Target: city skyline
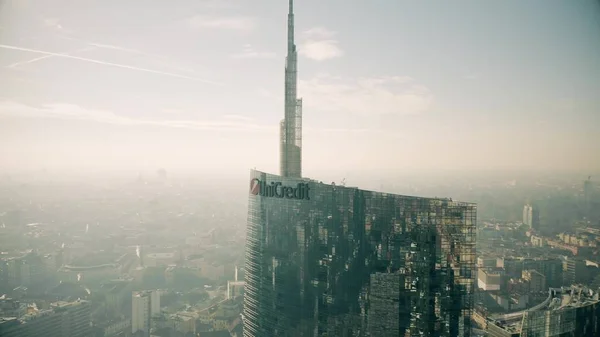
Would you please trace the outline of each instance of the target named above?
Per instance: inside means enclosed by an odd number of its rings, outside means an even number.
[[[600,162],[599,109],[600,73],[600,2],[540,0],[488,3],[472,0],[441,2],[313,0],[214,0],[144,1],[0,0],[0,307],[0,335],[10,337],[167,336],[296,337],[300,336],[455,337],[554,335],[600,336]]]
[[[318,2],[309,0],[296,3],[296,11],[302,19],[296,22],[300,68],[297,94],[304,99],[304,175],[341,166],[371,170],[383,167],[393,169],[567,169],[592,170],[600,168],[597,156],[600,142],[593,126],[598,124],[599,58],[598,2],[512,1],[492,5],[463,1],[463,6],[445,4],[377,3],[344,5],[339,1]],[[34,1],[3,1],[0,16],[0,72],[3,91],[0,97],[1,165],[5,169],[35,168],[186,168],[229,169],[241,173],[253,166],[277,173],[277,136],[283,98],[281,91],[281,67],[285,51],[282,15],[289,3],[264,0],[251,5],[239,2],[183,2],[176,8],[158,3],[132,3],[111,6],[92,1],[63,7]],[[140,12],[133,17],[125,12]]]

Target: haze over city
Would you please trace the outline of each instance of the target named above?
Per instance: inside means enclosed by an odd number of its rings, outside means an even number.
[[[304,166],[307,174],[336,169],[359,171],[380,170],[559,170],[598,171],[600,161],[600,134],[596,128],[600,123],[600,38],[600,13],[597,1],[420,2],[371,1],[363,2],[305,0],[298,3],[296,29],[299,58],[299,97],[304,98]],[[0,166],[4,169],[115,169],[154,170],[159,167],[245,174],[247,168],[256,167],[269,172],[277,171],[277,135],[283,100],[281,68],[285,54],[285,1],[178,1],[176,6],[169,2],[43,1],[3,1],[0,13]]]
[[[600,1],[472,1],[228,0],[128,1],[0,0],[0,337],[398,337],[600,337],[600,183]]]

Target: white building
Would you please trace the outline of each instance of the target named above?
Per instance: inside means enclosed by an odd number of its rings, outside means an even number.
[[[132,328],[132,333],[135,333],[140,330],[144,332],[144,336],[150,336],[151,318],[156,315],[160,314],[160,292],[156,291],[151,291],[133,292],[132,297],[132,318],[131,322]]]
[[[524,206],[523,211],[523,224],[527,225],[535,230],[539,230],[540,228],[539,210],[535,207],[529,204],[528,204]]]
[[[151,315],[152,317],[160,315],[160,292],[157,290],[155,290],[151,292]]]
[[[482,269],[478,269],[478,287],[485,291],[495,291],[500,290],[501,286],[500,285],[502,277],[500,273]]]

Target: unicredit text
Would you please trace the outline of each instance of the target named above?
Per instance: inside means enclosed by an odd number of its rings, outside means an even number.
[[[250,190],[251,194],[260,196],[281,198],[289,199],[306,200],[310,200],[309,194],[310,188],[308,183],[298,183],[296,187],[287,186],[283,186],[282,182],[273,182],[269,183],[262,181],[258,179],[252,179],[250,186]]]

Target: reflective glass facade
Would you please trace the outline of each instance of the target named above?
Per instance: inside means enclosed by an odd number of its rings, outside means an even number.
[[[476,205],[448,200],[412,197],[365,191],[355,188],[329,185],[306,179],[283,177],[252,171],[250,180],[246,256],[246,282],[244,304],[244,337],[303,336],[470,336],[470,319],[472,310],[474,285]]]

